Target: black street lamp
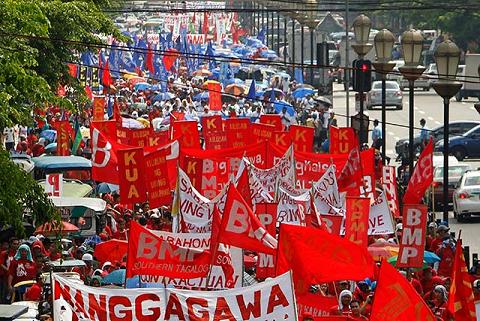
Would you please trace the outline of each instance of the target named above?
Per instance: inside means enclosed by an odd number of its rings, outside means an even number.
[[[444,108],[444,122],[443,145],[443,154],[444,158],[443,169],[443,220],[448,223],[448,187],[449,179],[448,175],[449,161],[449,106],[450,100],[460,89],[462,85],[461,83],[455,81],[461,52],[454,42],[447,40],[439,44],[434,54],[437,66],[439,80],[433,83],[433,87],[437,94],[443,98]]]

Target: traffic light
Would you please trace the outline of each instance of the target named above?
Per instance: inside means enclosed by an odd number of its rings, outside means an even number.
[[[367,92],[371,90],[372,80],[371,82],[372,76],[372,65],[370,60],[357,59],[353,61],[353,87],[354,91],[359,92]]]

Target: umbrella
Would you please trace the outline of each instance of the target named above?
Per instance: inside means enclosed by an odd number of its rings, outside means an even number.
[[[40,134],[40,138],[44,138],[49,140],[51,142],[55,141],[57,132],[55,131],[57,130],[53,130],[47,129],[49,130],[43,130]]]
[[[207,91],[203,91],[205,92],[202,92],[198,94],[193,97],[193,100],[198,101],[208,101],[209,97],[209,92]]]
[[[388,259],[399,254],[399,245],[384,242],[380,243],[375,243],[369,246],[367,251],[371,254],[375,261],[380,261],[383,259]]]
[[[424,254],[424,261],[427,263],[432,264],[440,261],[441,260],[439,256],[434,253],[429,251],[425,251]]]
[[[143,82],[139,82],[134,85],[134,90],[137,91],[141,91],[148,90],[152,87],[151,86],[149,83]]]
[[[238,78],[231,78],[233,79],[229,79],[225,82],[229,85],[232,84],[242,85],[246,83],[242,80]]]
[[[212,72],[206,69],[202,69],[194,71],[192,75],[195,76],[201,76],[208,77],[212,75]]]
[[[282,112],[283,108],[287,108],[286,112],[291,116],[293,116],[295,115],[295,111],[292,105],[288,104],[288,103],[280,101],[274,103],[274,108],[277,113],[278,113]]]
[[[53,222],[47,222],[40,226],[36,229],[34,234],[51,235],[59,233],[62,235],[73,232],[78,232],[79,228],[76,226],[70,223],[63,221],[59,222],[61,223]]]
[[[203,88],[206,89],[207,89],[209,84],[218,84],[219,82],[215,80],[208,80],[203,83]]]
[[[306,96],[313,95],[316,91],[312,89],[308,88],[298,88],[300,89],[296,89],[293,93],[292,96],[297,99],[303,98]]]
[[[119,269],[113,271],[109,274],[102,279],[104,280],[102,280],[104,284],[117,284],[121,285],[125,283],[126,270],[124,269]]]
[[[97,185],[97,193],[102,194],[107,193],[111,193],[119,190],[119,186],[114,184],[106,183],[99,183],[101,184]]]
[[[126,118],[122,117],[122,127],[127,128],[135,128],[140,129],[145,128],[143,124],[135,119],[130,118]]]
[[[274,89],[274,93],[276,98],[281,97],[284,95],[283,91],[277,88],[269,88],[264,91],[264,96],[269,97],[270,97],[272,89],[273,91]]]
[[[308,88],[313,89],[315,88],[311,85],[307,84],[298,84],[295,89],[304,88]]]
[[[156,102],[157,101],[164,101],[172,99],[176,97],[173,93],[169,92],[163,92],[165,93],[160,93],[156,95],[152,98],[152,103]]]
[[[244,86],[236,84],[231,84],[227,86],[226,85],[225,92],[226,93],[234,95],[243,95],[245,92],[246,91]]]
[[[221,97],[222,103],[235,103],[237,101],[237,97],[230,95],[231,94],[222,93]]]
[[[397,261],[398,257],[399,256],[394,256],[387,260],[387,262],[393,265],[394,266],[396,266]],[[413,269],[414,270],[422,270],[428,268],[428,265],[424,258],[423,265],[421,268]]]
[[[132,85],[133,86],[137,84],[138,83],[145,83],[146,81],[146,79],[145,78],[136,76],[137,77],[133,77],[129,79],[128,80],[129,85]]]
[[[126,241],[115,239],[113,239],[97,244],[94,251],[94,256],[101,262],[112,261],[110,262],[118,261],[122,261],[125,256],[126,256],[128,247],[128,242]]]
[[[318,102],[332,106],[332,102],[327,98],[323,96],[318,96],[313,99],[317,101],[318,101]]]
[[[56,143],[51,143],[46,146],[45,148],[45,152],[48,153],[55,153],[57,150],[57,143],[55,142]]]

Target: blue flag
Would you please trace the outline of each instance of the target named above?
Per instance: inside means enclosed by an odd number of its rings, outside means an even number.
[[[255,85],[255,80],[252,80],[247,97],[247,99],[254,100],[255,100],[256,96]]]
[[[261,41],[264,45],[265,43],[266,30],[262,25],[262,28],[257,36],[257,39]]]
[[[109,96],[108,95],[107,108],[107,113],[109,120],[112,116],[113,118],[113,112],[114,114],[113,107],[113,99]]]
[[[272,103],[276,101],[275,96],[275,92],[273,86],[271,89],[269,101],[270,102]]]
[[[212,42],[210,41],[207,46],[206,52],[205,53],[205,57],[206,55],[209,62],[209,70],[211,70],[215,69],[216,65],[214,57],[214,52]]]
[[[119,56],[120,52],[117,48],[116,50],[117,43],[113,42],[112,45],[109,56],[109,63],[110,73],[113,78],[120,78],[120,64],[121,60]]]
[[[294,74],[294,78],[297,83],[303,84],[304,82],[302,68],[295,68]]]

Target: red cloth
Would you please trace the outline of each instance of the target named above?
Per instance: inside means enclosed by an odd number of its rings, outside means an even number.
[[[40,284],[36,283],[26,291],[24,298],[27,301],[40,301],[42,296],[42,287]]]
[[[406,191],[403,197],[403,204],[419,204],[424,195],[426,191],[430,186],[433,180],[433,141],[431,140],[420,155],[408,184]]]
[[[36,275],[36,267],[34,262],[25,259],[21,259],[17,260],[14,259],[11,263],[9,269],[9,275],[13,276],[12,285],[13,286],[18,283],[24,281],[30,280],[34,280]]]
[[[126,230],[121,231],[117,230],[114,234],[113,232],[113,237],[114,239],[123,240],[127,240],[128,238],[128,231]]]
[[[442,246],[437,250],[436,254],[441,258],[437,272],[438,272],[438,275],[445,277],[450,277],[452,274],[454,262],[455,254],[454,249],[450,246]]]
[[[415,289],[419,295],[423,295],[424,292],[421,283],[417,279],[413,278],[410,281],[410,282]]]
[[[437,251],[440,247],[442,243],[443,239],[438,237],[435,237],[431,242],[429,250],[434,253],[438,252]]]

